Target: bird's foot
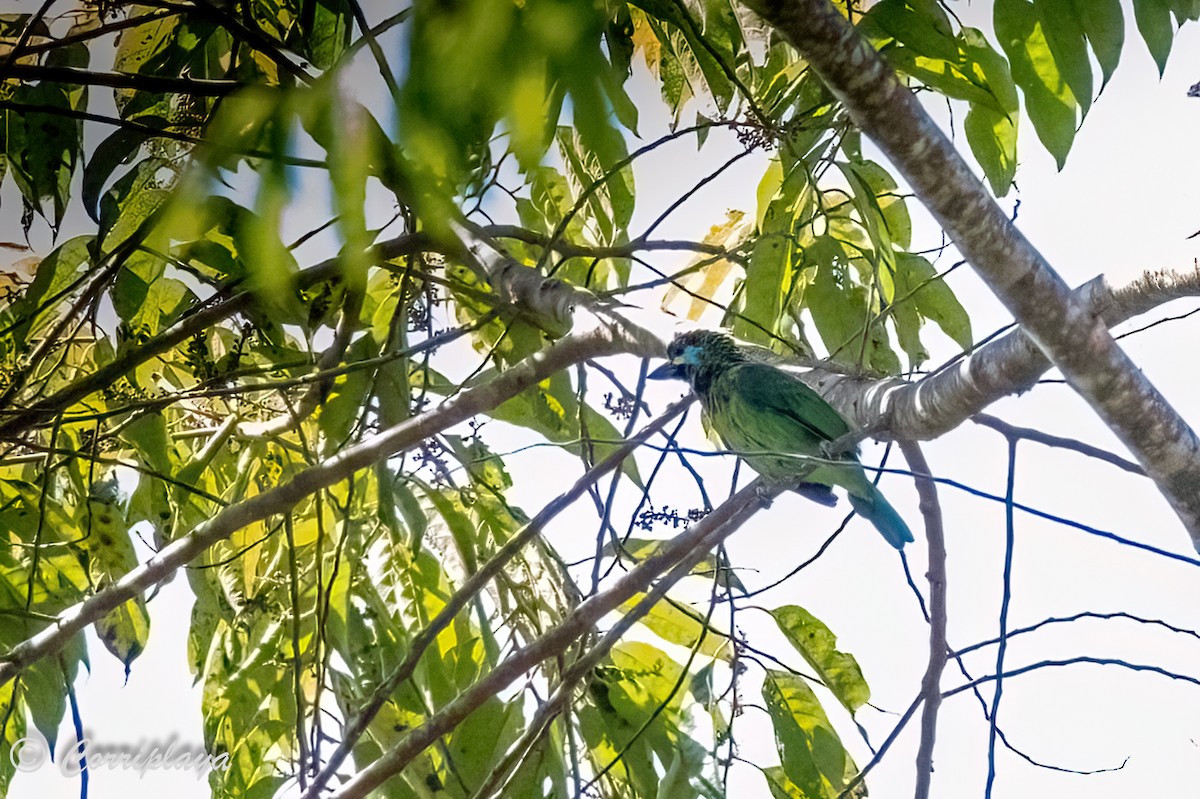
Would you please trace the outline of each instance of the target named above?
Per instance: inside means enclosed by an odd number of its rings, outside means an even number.
[[[757,497],[764,507],[771,507],[774,497],[778,494],[778,489],[764,482],[760,482],[755,489]]]
[[[835,507],[837,503],[837,498],[833,493],[830,486],[817,483],[805,482],[801,482],[792,489],[797,493],[805,497],[810,500],[826,507]]]

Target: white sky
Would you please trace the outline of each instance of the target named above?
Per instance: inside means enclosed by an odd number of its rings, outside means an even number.
[[[1186,97],[1187,87],[1200,79],[1200,26],[1184,30],[1162,82],[1130,19],[1122,64],[1085,122],[1061,174],[1025,124],[1021,131],[1020,226],[1070,285],[1103,273],[1117,286],[1150,269],[1189,269],[1200,247],[1184,238],[1200,228],[1199,100]],[[1080,666],[1036,672],[1007,682],[999,721],[1013,743],[1040,761],[1079,770],[1129,764],[1116,773],[1084,777],[1037,769],[999,748],[995,797],[1178,795],[1200,783],[1200,688],[1106,667]],[[901,712],[918,689],[927,654],[927,631],[894,552],[858,519],[824,557],[800,577],[754,600],[763,607],[800,603],[826,622],[859,660],[878,706]],[[1083,610],[1132,612],[1200,630],[1200,574],[1194,566],[1170,562],[1018,513],[1010,628]],[[126,686],[121,665],[95,645],[91,675],[78,682],[86,728],[104,743],[200,742],[199,692],[192,688],[184,659],[189,601],[185,580],[176,579],[155,599],[153,633]],[[1024,442],[1018,452],[1017,499],[1023,503],[1182,554],[1194,554],[1182,528],[1149,482],[1072,454]],[[1004,539],[1004,508],[942,486],[949,553],[950,642],[962,646],[995,635]],[[1200,676],[1200,641],[1125,622],[1082,621],[1012,640],[1007,655],[1010,668],[1044,659],[1086,655],[1121,658]],[[750,588],[772,581],[809,556],[841,519],[846,503],[831,511],[788,496],[736,533],[727,546]],[[943,704],[933,787],[934,797],[982,796],[988,730],[975,699],[964,693]],[[1193,359],[1197,320],[1168,324],[1126,340],[1125,348],[1187,419],[1200,419]],[[696,180],[737,150],[715,133],[702,153],[685,141],[664,149],[637,166],[637,232]],[[1063,385],[1046,385],[990,409],[1008,420],[1120,451],[1121,447],[1086,406]],[[999,434],[968,424],[925,448],[934,473],[1003,495],[1007,447]],[[668,220],[655,237],[698,239],[732,207],[752,214],[763,160],[754,156],[725,174]],[[94,799],[171,795],[175,799],[208,796],[205,782],[163,771],[136,774],[94,773],[89,794]],[[561,487],[545,478],[573,479],[580,467],[568,456],[537,452],[509,457],[520,505],[531,512]],[[910,796],[919,724],[915,720],[868,782],[873,799]],[[1011,318],[965,267],[950,279],[981,338]],[[589,502],[556,522],[549,534],[567,557],[590,553],[597,525]],[[918,534],[908,556],[922,591],[925,550],[911,480],[891,474],[881,486]],[[774,748],[765,714],[751,707],[737,723],[742,756],[766,764]],[[16,778],[14,796],[77,796],[78,784],[45,769]],[[738,623],[757,645],[801,667],[764,613],[746,609]],[[653,493],[655,505],[698,506],[694,493],[664,487],[689,485],[681,472]],[[765,796],[763,780],[749,767],[734,767],[730,796]],[[860,765],[870,758],[847,718],[830,699],[825,705]],[[878,745],[895,718],[864,708],[858,718]],[[665,117],[643,104],[642,141],[665,133]],[[485,435],[497,450],[525,439],[497,423]],[[994,649],[967,658],[975,677],[994,670]],[[652,409],[659,413],[683,385],[654,386]],[[936,244],[937,232],[927,221],[917,227],[914,246]],[[969,24],[985,27],[990,4],[978,4],[963,15]],[[929,335],[934,365],[952,353],[949,341]],[[729,459],[706,459],[705,473],[728,475]],[[704,447],[698,423],[693,417],[684,443]],[[1154,316],[1182,313],[1199,303],[1181,300]],[[753,665],[744,685],[750,700],[760,673]],[[951,663],[943,684],[949,689],[962,681]],[[18,206],[5,191],[6,223]]]

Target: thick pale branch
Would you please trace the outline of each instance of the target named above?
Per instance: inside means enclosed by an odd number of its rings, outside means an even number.
[[[1032,339],[1136,457],[1161,490],[1200,549],[1200,439],[1114,341],[1101,318],[1089,304],[1077,298],[1031,243],[1019,232],[912,93],[874,49],[829,0],[758,0],[754,6],[791,41],[851,114],[857,124],[882,149],[980,275]]]
[[[1029,390],[1052,365],[1019,326],[951,365],[913,384],[897,379],[883,381],[816,370],[803,373],[803,378],[861,429],[880,429],[879,437],[902,440],[929,440],[947,433],[1000,399]],[[1081,300],[1088,302],[1109,326],[1114,326],[1175,299],[1200,296],[1200,268],[1186,272],[1157,271],[1114,290],[1101,278],[1094,279],[1075,291]]]

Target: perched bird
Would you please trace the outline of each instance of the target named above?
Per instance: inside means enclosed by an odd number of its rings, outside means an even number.
[[[835,409],[797,377],[767,363],[754,360],[727,335],[710,331],[692,331],[677,335],[668,348],[669,362],[648,375],[653,379],[687,379],[700,400],[709,426],[729,449],[739,454],[767,483],[785,484],[821,504],[833,505],[836,501],[829,487],[838,486],[846,490],[853,508],[876,527],[886,540],[897,549],[914,540],[908,526],[867,477],[854,452],[827,454],[824,446],[850,432],[849,424]]]

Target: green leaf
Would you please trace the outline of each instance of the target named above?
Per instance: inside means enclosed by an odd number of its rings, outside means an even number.
[[[324,436],[323,449],[327,456],[332,455],[342,447],[363,414],[363,404],[373,384],[371,372],[365,369],[358,369],[339,376],[335,379],[327,397],[320,405],[317,421]],[[346,358],[347,363],[355,363],[374,356],[377,351],[370,336],[362,336],[347,349]]]
[[[874,254],[873,260],[880,274],[889,275],[894,271],[895,249],[889,227],[876,196],[876,186],[884,190],[888,189],[885,179],[890,182],[890,176],[880,168],[873,170],[865,168],[860,171],[855,165],[839,161],[837,165],[851,188],[851,201],[858,214],[858,222],[867,232]],[[888,291],[884,291],[882,299],[887,303],[891,298]],[[868,182],[868,176],[874,180],[875,186]],[[909,224],[907,232],[912,232]],[[894,181],[890,188],[895,188]]]
[[[20,761],[13,756],[12,747],[26,736],[25,706],[16,690],[18,681],[10,680],[0,688],[0,717],[8,721],[3,727],[3,735],[0,739],[0,795],[8,796],[12,778],[16,772],[16,762]]]
[[[898,260],[897,285],[897,298],[912,297],[906,301],[914,303],[918,312],[924,317],[932,320],[957,344],[965,350],[969,350],[973,343],[970,318],[943,278],[938,277],[933,265],[924,257],[910,254],[901,254]]]
[[[117,581],[138,565],[128,524],[123,511],[115,500],[108,496],[95,493],[89,498],[79,526],[86,532],[81,546],[86,554],[90,578],[95,589],[102,590]],[[144,650],[149,635],[149,617],[144,598],[138,595],[122,603],[95,622],[96,633],[106,648],[124,664],[127,679],[132,661]]]
[[[466,512],[461,495],[456,491],[445,491],[435,488],[423,487],[425,494],[444,521],[454,541],[459,555],[468,574],[472,574],[478,569],[477,540],[479,536],[478,528]]]
[[[46,738],[51,752],[56,751],[58,729],[63,719],[66,707],[67,685],[73,685],[81,663],[86,664],[86,643],[83,633],[77,633],[67,644],[60,655],[35,662],[22,671],[20,680],[22,697],[35,727]]]
[[[821,338],[832,358],[843,363],[857,364],[888,373],[898,372],[899,363],[888,342],[881,325],[875,323],[876,313],[868,304],[868,288],[855,280],[850,259],[843,244],[829,236],[822,236],[805,250],[805,267],[816,265],[816,274],[804,293],[804,302],[810,311]]]
[[[578,440],[581,436],[578,401],[570,380],[561,372],[547,380],[522,392],[493,409],[489,414],[494,418],[539,432],[552,441],[566,444],[567,451],[582,454],[584,444]],[[590,448],[594,453],[597,463],[619,446],[622,435],[607,417],[597,412],[589,404],[583,407],[584,420],[591,440]],[[641,482],[635,460],[627,457],[621,468],[622,472],[640,486]],[[481,381],[491,375],[488,371],[481,375]]]
[[[50,108],[50,111],[10,111],[0,115],[7,119],[4,141],[9,169],[26,202],[48,221],[56,232],[62,222],[70,195],[71,180],[82,149],[82,122],[56,110],[73,111],[86,94],[74,99],[63,85],[44,80],[36,85],[21,83],[12,91],[11,100],[17,104]]]
[[[282,241],[280,227],[289,192],[283,175],[271,171],[260,181],[258,201],[255,213],[246,217],[234,230],[233,241],[247,269],[249,285],[264,308],[275,315],[278,321],[306,321],[309,315],[300,304],[296,289],[296,275],[299,270],[295,258]]]
[[[13,313],[19,323],[13,332],[18,347],[56,317],[54,311],[71,291],[79,286],[91,262],[90,250],[95,238],[90,236],[79,236],[62,243],[37,265],[35,276],[22,298],[13,305]]]
[[[1102,86],[1106,85],[1118,65],[1124,41],[1125,23],[1120,0],[1072,0],[1072,5],[1075,12],[1100,66],[1102,74]]]
[[[902,0],[885,0],[870,10],[864,19],[863,32],[882,46],[888,38],[895,40],[882,50],[893,66],[946,96],[968,101],[974,104],[991,105],[997,110],[1001,110],[992,91],[962,45],[961,36],[956,38],[948,19],[938,6],[928,0],[912,3]],[[919,12],[913,5],[920,6]]]
[[[428,527],[428,518],[418,498],[406,480],[397,477],[394,481],[392,487],[396,501],[402,517],[409,531],[410,537],[409,548],[414,552],[419,552],[421,548],[421,542]]]
[[[1200,20],[1200,0],[1173,0],[1172,5],[1172,10],[1179,25],[1181,25],[1186,21],[1195,21]]]
[[[693,96],[713,103],[721,114],[726,110],[734,97],[735,89],[722,65],[732,66],[734,55],[727,44],[722,48],[719,38],[706,36],[701,38],[702,22],[694,17],[685,4],[666,0],[640,0],[634,4],[646,12],[649,33],[658,43],[658,60],[650,65],[652,72],[657,68],[664,85],[664,96],[677,116],[686,100]],[[726,43],[738,37],[736,18],[713,15],[719,31],[724,31]],[[673,85],[667,89],[668,78]],[[674,63],[667,67],[668,60]]]
[[[657,602],[638,621],[665,641],[689,649],[693,649],[703,655],[728,661],[732,656],[728,638],[711,630],[706,633],[704,619],[686,611],[679,606],[664,599]],[[646,595],[639,592],[622,604],[620,608],[621,613],[629,613]]]
[[[781,630],[790,642],[816,672],[826,686],[852,714],[869,700],[870,692],[855,658],[836,649],[836,637],[824,623],[799,606],[789,605],[772,610],[771,614]]]
[[[926,0],[884,0],[871,8],[867,16],[870,23],[878,26],[885,33],[926,58],[952,62],[958,60],[958,48],[954,41],[954,33],[949,17],[937,3]]]
[[[882,227],[887,239],[903,249],[911,244],[912,227],[911,218],[903,197],[899,195],[898,184],[889,172],[875,161],[861,160],[846,165],[839,164],[844,172],[849,171],[853,174],[859,187],[865,187],[863,199],[866,205],[882,222]]]
[[[505,753],[522,729],[521,699],[506,703],[494,696],[489,698],[456,727],[449,737],[448,755],[456,765],[456,770],[466,785],[480,785],[487,777],[495,764]]]
[[[835,799],[849,780],[857,773],[857,769],[815,695],[802,678],[789,673],[769,670],[763,688],[764,700],[774,727],[776,741],[784,774],[805,799]],[[774,796],[792,796],[787,792],[780,794],[772,790]]]
[[[975,157],[984,171],[994,194],[999,197],[1006,195],[1011,188],[1017,165],[1017,150],[1018,122],[1020,111],[1016,88],[1008,65],[1003,56],[994,50],[980,31],[972,28],[964,28],[961,33],[964,51],[983,75],[1000,109],[989,103],[971,103],[964,125],[966,137]]]
[[[111,294],[114,309],[127,326],[131,338],[137,343],[146,340],[169,326],[197,301],[195,294],[182,281],[164,276],[165,270],[163,262],[156,256],[139,251],[129,258],[118,272]]]
[[[214,196],[205,198],[200,206],[189,209],[186,224],[181,224],[193,241],[175,246],[173,253],[182,263],[188,264],[199,277],[215,285],[224,285],[226,279],[237,281],[245,276],[246,268],[235,242],[240,230],[251,224],[252,212],[224,197]],[[170,209],[169,223],[175,223],[174,212],[179,210],[177,206]]]
[[[170,189],[175,182],[176,174],[174,167],[167,159],[152,157],[144,160],[115,183],[112,188],[100,199],[100,244],[110,251],[135,233],[138,229],[170,196]]]
[[[1061,74],[1080,106],[1085,117],[1092,99],[1092,70],[1083,26],[1076,12],[1074,0],[1034,0],[1034,5],[1042,23],[1048,45]]]
[[[228,768],[211,771],[209,777],[213,796],[261,799],[272,796],[285,780],[281,771],[294,743],[296,702],[293,695],[290,666],[281,655],[290,643],[290,625],[269,621],[260,613],[249,613],[235,622],[219,621],[211,637],[202,675],[203,689],[202,702],[205,747],[209,752],[228,754]]]
[[[777,180],[769,171],[759,189],[760,220],[758,236],[754,243],[741,294],[741,316],[733,319],[733,332],[735,336],[754,343],[769,345],[773,339],[763,331],[777,331],[782,322],[784,305],[794,277],[793,255],[794,245],[793,229],[797,218],[805,214],[810,207],[812,196],[806,164],[800,160],[787,169],[781,165],[780,169],[786,171],[763,212],[763,200]]]
[[[353,25],[349,3],[345,0],[316,0],[303,5],[308,14],[300,14],[300,36],[296,37],[307,56],[319,70],[328,70],[336,63],[349,43]]]
[[[142,461],[160,473],[169,474],[174,470],[170,454],[172,450],[163,415],[157,411],[150,411],[137,415],[121,428],[120,438],[133,446],[137,451]]]
[[[631,220],[634,202],[633,174],[629,165],[617,166],[628,158],[628,152],[622,136],[612,127],[602,128],[595,137],[586,141],[572,128],[560,127],[557,136],[558,145],[567,167],[567,177],[577,198],[589,192],[585,207],[596,224],[600,242],[606,244],[617,243]]]
[[[1075,131],[1077,102],[1050,47],[1045,27],[1034,6],[1027,0],[996,0],[993,17],[996,34],[1011,64],[1013,78],[1024,93],[1029,116],[1040,139],[1062,168],[1073,141]]]
[[[1171,51],[1174,35],[1174,29],[1171,19],[1171,9],[1167,0],[1133,0],[1134,14],[1138,29],[1158,67],[1161,76],[1165,70],[1167,60]]]
[[[118,167],[129,162],[149,137],[146,132],[134,129],[119,128],[98,145],[84,166],[81,190],[81,198],[85,210],[94,222],[100,223],[100,210],[101,194],[107,181]]]

